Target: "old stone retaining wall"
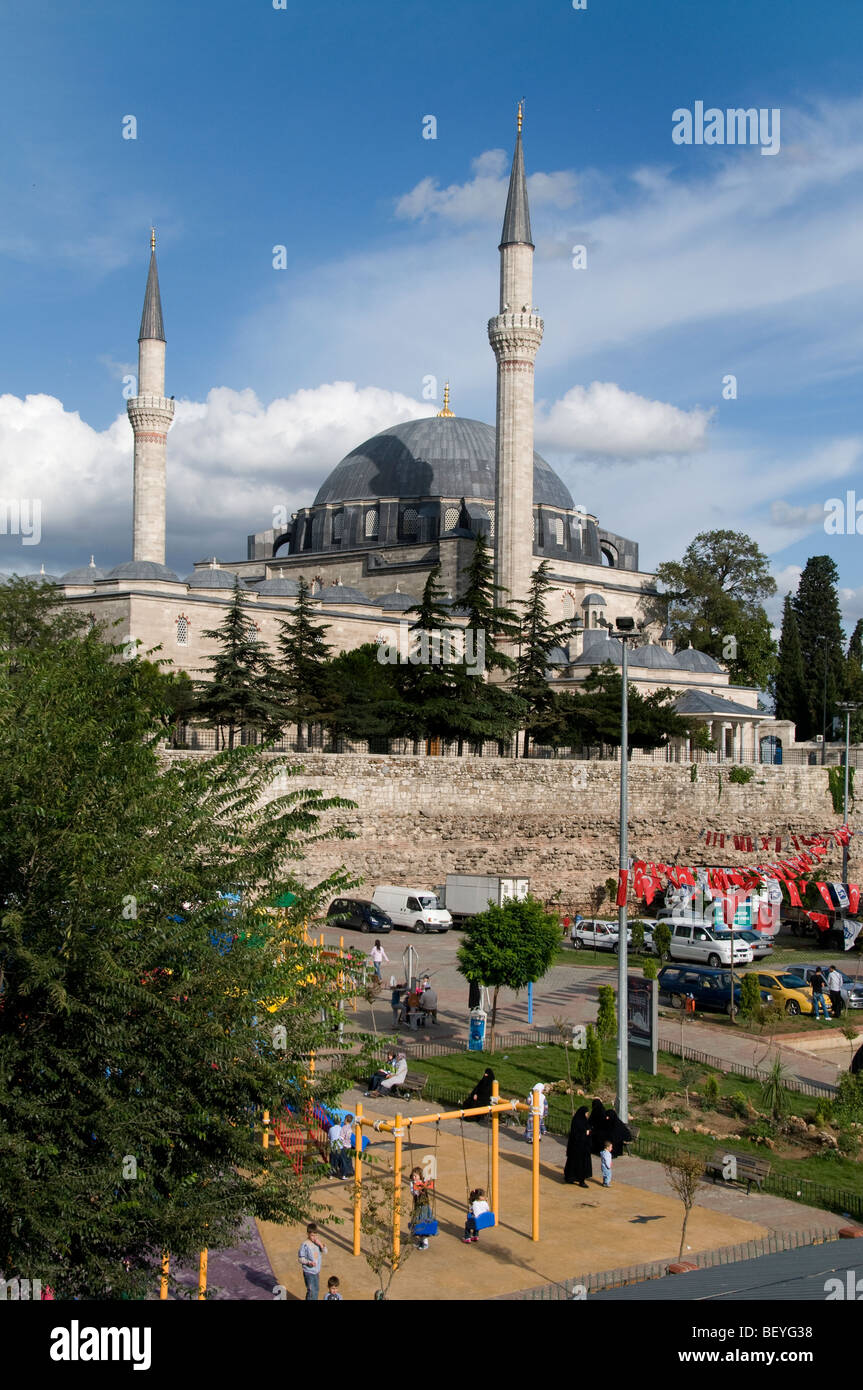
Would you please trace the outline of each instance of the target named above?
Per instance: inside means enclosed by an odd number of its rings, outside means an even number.
[[[599,907],[592,893],[616,872],[620,771],[618,763],[329,754],[311,753],[294,756],[303,769],[293,784],[354,800],[358,809],[340,813],[339,820],[357,834],[356,840],[327,842],[311,848],[301,873],[310,882],[343,865],[364,878],[366,890],[388,882],[428,888],[444,881],[447,872],[461,871],[526,875],[534,892],[545,898],[560,891],[563,902]],[[753,862],[776,857],[775,852],[737,853],[729,841],[723,849],[705,847],[701,831],[807,833],[840,825],[828,789],[826,768],[759,766],[745,787],[728,782],[729,766],[699,765],[697,780],[691,782],[689,766],[637,763],[630,766],[630,854],[647,859],[713,865]],[[839,878],[842,854],[837,850],[825,864],[825,878]],[[207,755],[168,752],[167,759]],[[853,840],[850,865],[857,863]]]

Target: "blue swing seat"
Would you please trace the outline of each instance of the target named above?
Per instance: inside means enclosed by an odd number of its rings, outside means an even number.
[[[475,1224],[478,1231],[496,1226],[496,1217],[494,1212],[489,1211],[481,1214],[475,1218]]]
[[[438,1235],[438,1222],[434,1218],[416,1223],[411,1230],[414,1235],[423,1237],[434,1236]]]

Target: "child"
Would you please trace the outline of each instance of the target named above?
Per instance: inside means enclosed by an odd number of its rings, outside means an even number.
[[[335,1276],[331,1276],[328,1281],[328,1290],[326,1295],[324,1301],[344,1301],[339,1289],[340,1285],[339,1279]]]
[[[610,1187],[612,1179],[612,1142],[608,1141],[603,1146],[600,1156],[603,1187]]]
[[[426,1183],[421,1168],[415,1166],[410,1175],[410,1190],[413,1204],[410,1222],[411,1231],[418,1224],[428,1221],[432,1219],[432,1213],[429,1201],[429,1195],[434,1186],[433,1179]],[[429,1248],[428,1237],[416,1235],[414,1237],[418,1249],[424,1250]]]
[[[465,1225],[464,1243],[474,1243],[478,1242],[476,1219],[481,1215],[489,1212],[490,1208],[484,1197],[484,1190],[479,1188],[471,1191],[469,1199],[469,1209]]]

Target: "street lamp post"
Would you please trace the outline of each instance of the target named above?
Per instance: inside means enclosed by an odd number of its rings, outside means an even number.
[[[820,638],[823,645],[824,675],[823,682],[822,721],[822,732],[821,765],[824,766],[826,754],[826,721],[827,699],[828,644],[828,638],[826,634]]]
[[[844,777],[843,823],[847,828],[848,820],[849,778],[850,734],[850,719],[852,712],[859,708],[858,704],[850,702],[839,702],[836,707],[845,714],[845,754]],[[846,842],[842,848],[842,884],[848,883],[848,846]]]
[[[624,901],[618,907],[618,1029],[616,1110],[623,1123],[628,1122],[628,945],[627,908],[625,894]],[[639,636],[633,618],[617,617],[615,634],[621,643],[622,654],[621,757],[619,829],[619,868],[622,873],[628,871],[628,653],[627,642]]]

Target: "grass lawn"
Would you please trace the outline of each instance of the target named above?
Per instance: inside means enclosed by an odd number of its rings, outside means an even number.
[[[534,1083],[567,1080],[566,1049],[556,1045],[513,1048],[509,1053],[457,1053],[423,1060],[422,1069],[429,1076],[429,1100],[440,1087],[457,1092],[460,1100],[475,1085],[487,1065],[493,1069],[503,1097],[525,1100]],[[723,1141],[682,1128],[677,1136],[665,1122],[656,1123],[638,1113],[646,1100],[662,1092],[681,1091],[678,1060],[669,1053],[659,1053],[660,1073],[655,1077],[633,1071],[630,1077],[631,1108],[643,1142],[652,1140],[676,1148],[711,1154]],[[838,1156],[785,1157],[748,1139],[733,1140],[733,1150],[769,1159],[774,1173],[790,1181],[806,1180],[863,1195],[863,1164],[854,1159]],[[707,1075],[716,1075],[720,1097],[740,1096],[758,1110],[764,1107],[760,1082],[695,1066],[696,1079],[689,1086],[698,1092]],[[549,1127],[554,1133],[568,1132],[573,1105],[589,1104],[591,1098],[556,1094],[549,1096]],[[819,1101],[791,1091],[786,1093],[788,1112],[812,1121]],[[605,1082],[600,1082],[598,1092],[608,1094],[608,1081],[613,1081],[616,1050],[614,1041],[603,1045]],[[681,1125],[711,1124],[711,1111],[701,1111],[696,1102],[689,1117],[681,1119]],[[805,1200],[816,1201],[815,1193],[803,1193]],[[740,1118],[741,1131],[750,1122]],[[572,1049],[567,1050],[572,1067]]]

